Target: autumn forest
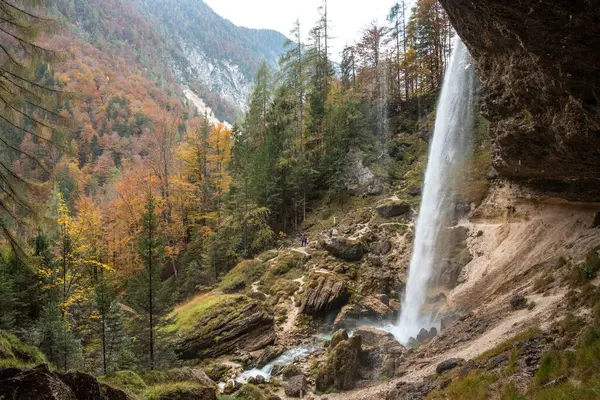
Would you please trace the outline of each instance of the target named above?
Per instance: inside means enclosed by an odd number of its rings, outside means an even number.
[[[376,174],[380,183],[369,190],[379,193],[391,186],[417,191],[424,173],[427,145],[423,138],[450,55],[454,32],[443,9],[436,0],[418,0],[411,10],[404,0],[398,2],[383,21],[364,27],[362,38],[344,49],[337,64],[330,48],[333,37],[325,3],[315,24],[291,26],[277,64],[266,61],[248,66],[254,85],[246,107],[238,109],[198,83],[187,82],[227,123],[214,123],[182,94],[181,75],[172,72],[170,38],[149,20],[142,1],[92,0],[19,1],[1,0],[0,5],[0,229],[0,328],[37,347],[56,370],[80,370],[99,376],[123,370],[163,369],[183,365],[168,338],[174,334],[172,308],[216,287],[237,264],[284,245],[299,246],[298,235],[310,229],[309,217],[321,209],[347,203],[357,192],[356,169],[365,164]],[[211,34],[220,47],[234,46],[216,29]],[[311,32],[307,41],[300,32]]]

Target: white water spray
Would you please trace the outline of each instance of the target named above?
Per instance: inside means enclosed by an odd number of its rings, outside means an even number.
[[[408,280],[400,317],[393,333],[400,342],[406,343],[410,337],[415,337],[422,328],[428,329],[439,324],[432,313],[423,310],[428,294],[428,287],[434,268],[436,245],[439,232],[445,228],[442,223],[447,212],[447,199],[451,194],[456,181],[456,171],[461,167],[469,147],[473,124],[472,118],[474,102],[474,72],[469,53],[462,41],[457,36],[450,62],[447,68],[437,109],[435,128],[429,155],[422,200],[416,226],[416,233]]]

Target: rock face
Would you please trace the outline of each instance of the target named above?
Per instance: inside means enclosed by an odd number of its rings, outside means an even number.
[[[408,214],[411,210],[411,208],[409,204],[397,200],[392,199],[385,201],[385,203],[381,205],[376,208],[378,212],[382,217],[386,218],[390,218],[404,215]]]
[[[375,322],[389,320],[394,314],[394,310],[374,296],[368,296],[361,300],[359,304],[351,304],[344,306],[335,319],[333,327],[335,331],[343,328],[348,329],[353,328],[364,323],[364,319]]]
[[[201,316],[195,323],[195,328],[180,332],[179,336],[174,340],[177,352],[182,359],[213,358],[239,350],[248,351],[255,351],[266,347],[275,342],[274,317],[260,303],[243,296],[234,296],[216,305],[206,314]]]
[[[349,296],[348,290],[345,281],[338,277],[332,274],[314,274],[311,278],[307,286],[300,308],[300,312],[304,314],[316,316],[323,315],[332,310],[339,310],[347,300]]]
[[[441,0],[455,28],[473,55],[482,84],[484,116],[491,121],[494,169],[505,177],[528,180],[539,189],[573,198],[598,200],[600,191],[600,163],[600,109],[598,94],[600,86],[600,56],[597,39],[600,34],[600,0],[583,1],[559,0],[544,3],[534,0],[471,0]]]
[[[284,391],[287,396],[292,397],[296,397],[298,398],[303,396],[306,391],[306,378],[302,375],[297,375],[292,377],[284,383]]]
[[[387,332],[373,328],[365,327],[358,327],[353,334],[360,336],[362,340],[362,348],[360,354],[360,366],[359,373],[361,378],[371,380],[378,380],[382,378],[391,378],[400,372],[400,365],[404,359],[406,348],[396,341],[393,335]]]
[[[7,400],[33,399],[40,400],[131,400],[127,394],[119,390],[98,382],[93,376],[76,372],[71,372],[62,374],[51,372],[46,365],[41,365],[32,369],[20,369],[16,368],[0,369],[0,399]],[[201,399],[212,400],[208,398]]]
[[[354,388],[358,374],[359,364],[359,355],[361,348],[361,337],[357,335],[345,340],[340,340],[335,346],[330,346],[325,365],[321,367],[317,373],[316,382],[316,390],[324,392],[332,388],[338,390],[349,390]],[[347,334],[340,334],[339,337],[347,337]]]
[[[364,250],[361,242],[344,238],[334,238],[323,243],[323,247],[332,255],[343,260],[352,262],[353,261],[358,261],[362,259],[364,252]]]
[[[77,399],[78,400],[97,400],[102,399],[105,397],[97,380],[93,376],[77,372],[70,372],[62,374],[57,374],[61,380],[71,389]]]
[[[455,368],[459,365],[460,362],[465,361],[460,359],[455,358],[451,358],[444,361],[440,363],[436,366],[436,373],[440,374],[446,371],[451,370]]]

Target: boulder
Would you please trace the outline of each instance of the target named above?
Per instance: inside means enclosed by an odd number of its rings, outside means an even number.
[[[353,240],[345,238],[337,237],[332,239],[326,240],[323,244],[324,249],[329,252],[333,256],[349,262],[358,261],[362,259],[364,252],[363,246],[361,242],[357,240]]]
[[[390,199],[378,206],[377,206],[376,210],[382,217],[387,218],[391,218],[406,215],[411,211],[411,207],[408,203],[402,202],[396,199]]]
[[[58,373],[56,374],[62,382],[68,386],[74,394],[77,400],[105,400],[105,395],[102,393],[100,385],[96,378],[90,375],[78,372],[69,372],[65,373]]]
[[[379,346],[383,343],[388,342],[395,342],[399,344],[391,333],[385,331],[370,327],[362,326],[354,330],[354,334],[360,336],[362,341],[362,346]]]
[[[345,281],[333,274],[313,274],[306,286],[305,292],[303,296],[300,308],[300,312],[304,314],[316,316],[322,315],[334,310],[339,310],[345,303],[349,297],[349,293]]]
[[[256,361],[256,368],[262,368],[271,361],[281,355],[286,349],[282,346],[270,346],[266,348],[261,354]]]
[[[361,340],[360,336],[356,335],[346,340],[340,341],[335,347],[331,346],[329,350],[325,364],[318,370],[316,378],[316,390],[323,392],[331,389],[342,390],[349,390],[354,388],[358,374],[359,364],[359,355],[361,348]]]
[[[370,250],[372,254],[379,255],[384,255],[388,254],[391,250],[392,246],[391,242],[388,240],[380,240],[382,241],[375,242],[370,245]]]
[[[523,309],[527,307],[527,300],[524,296],[520,295],[515,295],[511,297],[510,302],[511,309],[516,310],[518,310]]]
[[[289,379],[298,375],[302,375],[302,372],[298,366],[294,364],[289,364],[282,369],[282,376],[284,380],[284,381]]]
[[[176,351],[182,359],[215,358],[224,354],[229,354],[237,350],[250,351],[255,351],[266,347],[275,342],[274,319],[273,314],[260,303],[245,296],[237,295],[233,296],[223,296],[215,303],[211,307],[207,307],[195,316],[197,320],[185,329],[180,329],[174,341]]]
[[[100,383],[100,389],[103,394],[107,400],[133,400],[133,398],[131,397],[126,393],[119,389],[114,388],[106,384],[102,383]]]
[[[425,342],[430,339],[429,332],[424,328],[422,328],[418,334],[416,339],[417,341],[422,343]]]
[[[284,391],[286,396],[298,398],[303,397],[306,391],[306,378],[302,375],[297,375],[292,377],[288,380],[284,382]]]
[[[388,320],[394,315],[394,310],[388,306],[375,296],[367,296],[359,304],[352,304],[344,306],[338,314],[333,325],[334,330],[345,328],[346,329],[351,329],[365,322],[365,320],[369,321],[378,322]]]
[[[60,373],[51,371],[43,364],[32,369],[20,369],[16,368],[0,369],[0,399],[9,400],[31,399],[52,400],[133,400],[127,393],[103,383],[99,383],[95,377],[84,373],[76,372]]]
[[[446,371],[451,370],[455,368],[459,365],[459,363],[464,361],[464,360],[456,358],[451,358],[444,361],[443,361],[436,366],[436,373],[440,374]]]
[[[47,366],[43,365],[32,369],[23,370],[16,374],[13,368],[10,376],[0,381],[0,398],[6,400],[36,399],[37,400],[78,400],[71,389],[54,374],[48,370]],[[3,374],[1,375],[8,376],[9,374]]]
[[[343,341],[347,341],[349,338],[347,331],[345,329],[341,329],[333,333],[332,338],[329,344],[330,349],[331,348],[335,348],[339,343]]]
[[[434,338],[438,335],[438,331],[436,327],[432,327],[429,332],[429,338],[433,339]]]
[[[360,336],[362,340],[362,349],[360,355],[360,374],[362,378],[370,380],[377,380],[381,378],[392,378],[399,372],[399,368],[404,358],[406,352],[406,348],[396,341],[393,335],[387,332],[368,327],[358,327],[353,334]]]

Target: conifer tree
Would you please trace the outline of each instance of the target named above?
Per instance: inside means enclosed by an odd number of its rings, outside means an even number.
[[[145,210],[142,215],[142,228],[139,239],[139,251],[144,267],[140,275],[132,279],[129,285],[128,296],[129,301],[138,314],[135,322],[138,341],[137,345],[138,357],[143,360],[147,360],[147,367],[153,370],[156,366],[156,327],[166,312],[167,306],[164,301],[163,284],[161,280],[163,245],[159,232],[159,216],[157,212],[156,199],[149,188],[144,206]]]

